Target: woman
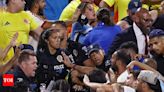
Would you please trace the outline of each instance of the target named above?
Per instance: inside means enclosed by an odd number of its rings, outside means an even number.
[[[107,8],[103,8],[101,9],[97,12],[97,21],[98,23],[96,27],[92,29],[92,31],[88,34],[87,35],[85,39],[83,44],[87,46],[91,45],[92,44],[96,44],[100,45],[104,50],[106,55],[108,51],[108,49],[110,46],[116,34],[120,32],[121,30],[122,29],[118,26],[114,25],[110,19],[111,18],[110,13],[110,12]]]
[[[38,67],[37,74],[36,74],[39,84],[41,83],[50,84],[48,83],[52,80],[65,79],[66,76],[68,72],[66,67],[65,66],[62,62],[63,60],[63,56],[62,58],[61,52],[62,50],[60,49],[61,39],[61,32],[60,34],[59,30],[55,29],[51,29],[44,31],[41,35],[38,46],[37,51]]]
[[[88,3],[81,3],[77,8],[77,12],[75,12],[74,16],[77,16],[78,19],[77,20],[75,23],[73,23],[71,36],[70,39],[77,42],[82,43],[83,43],[85,36],[92,28],[92,27],[95,22],[96,16],[95,17],[95,12],[92,4]]]

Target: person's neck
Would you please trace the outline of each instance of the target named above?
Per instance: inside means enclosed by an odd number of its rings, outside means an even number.
[[[52,48],[53,47],[48,46],[49,51],[51,55],[55,54],[56,53],[56,49]]]
[[[118,75],[121,75],[126,69],[127,68],[123,66],[125,65],[120,65],[122,66],[118,67]]]
[[[11,13],[17,13],[21,11],[19,11],[14,7],[16,6],[11,6],[13,5],[7,7],[7,11]]]

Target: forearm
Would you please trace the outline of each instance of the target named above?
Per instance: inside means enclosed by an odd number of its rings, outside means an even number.
[[[12,48],[12,45],[10,44],[4,49],[6,50],[3,50],[0,56],[0,61],[5,59],[5,56],[6,58],[8,51],[9,53],[10,48]]]
[[[5,64],[6,65],[0,66],[0,73],[3,74],[7,72],[14,64],[17,59],[18,58],[14,56],[15,57],[11,58],[11,60],[8,60],[10,61]]]
[[[94,70],[96,68],[94,67],[90,67],[84,66],[74,65],[72,68],[80,72],[81,73],[85,74],[89,74],[89,72]]]

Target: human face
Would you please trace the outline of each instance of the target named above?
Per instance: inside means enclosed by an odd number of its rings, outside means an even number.
[[[12,0],[15,2],[13,2],[16,7],[14,8],[17,8],[17,12],[24,10],[25,4],[26,4],[25,0]]]
[[[164,14],[164,1],[162,1],[159,9],[160,9],[160,13],[163,14]]]
[[[35,71],[37,68],[37,61],[36,56],[29,56],[29,60],[25,62],[21,62],[24,63],[24,68],[23,66],[24,70],[23,68],[25,74],[26,74],[27,77],[34,77],[35,75]]]
[[[61,36],[59,32],[53,32],[52,30],[52,32],[48,39],[47,44],[48,42],[48,47],[54,49],[55,50],[59,48],[60,48],[61,40]]]
[[[98,65],[97,66],[102,64],[104,59],[104,54],[102,50],[98,50],[100,51],[95,51],[90,54],[90,55],[91,60],[96,64],[94,65]]]
[[[45,0],[39,0],[39,5],[40,9],[43,9],[44,8],[46,4],[45,5]]]
[[[94,20],[96,17],[96,15],[92,4],[88,4],[85,9],[84,15],[90,20]]]
[[[164,37],[155,37],[149,40],[149,45],[152,51],[153,50],[156,54],[160,54],[164,55]]]
[[[148,12],[144,12],[143,15],[142,13],[139,19],[141,20],[139,21],[140,27],[143,33],[147,34],[149,31],[152,25],[153,20],[152,20],[151,16]]]

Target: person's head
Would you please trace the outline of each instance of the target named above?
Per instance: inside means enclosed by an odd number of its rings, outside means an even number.
[[[97,16],[97,20],[100,22],[102,22],[106,25],[113,25],[112,20],[111,22],[110,10],[106,8],[101,8],[97,11],[97,15],[95,16]]]
[[[136,55],[138,52],[138,48],[135,42],[131,41],[126,42],[122,43],[120,47],[119,48],[119,49],[123,49],[127,51],[128,54],[130,54],[132,60],[133,59],[134,59]]]
[[[125,82],[126,85],[136,89],[137,85],[137,78],[140,72],[138,71],[131,71],[127,78]]]
[[[69,83],[65,80],[57,80],[54,84],[52,88],[51,92],[70,92],[70,87]]]
[[[126,51],[126,50],[121,49],[116,51],[112,54],[111,61],[111,67],[112,67],[114,71],[119,71],[119,69],[126,69],[126,67],[131,61],[131,57],[130,56]]]
[[[6,0],[6,3],[7,7],[10,7],[12,6],[12,9],[14,9],[15,12],[19,12],[23,10],[24,10],[25,4],[26,4],[25,0]],[[10,9],[11,9],[11,8],[10,8]]]
[[[151,15],[150,15],[148,10],[144,8],[138,8],[134,16],[134,21],[136,24],[141,30],[143,34],[148,34],[152,25],[153,19],[152,21]]]
[[[149,36],[149,40],[150,38],[149,43],[150,50],[154,52],[159,55],[164,55],[164,31],[160,29],[154,29],[150,32]]]
[[[43,52],[48,49],[52,52],[56,51],[56,49],[60,48],[61,42],[62,39],[61,34],[59,29],[55,29],[51,28],[49,29],[48,29],[42,32],[39,39],[37,50],[37,54],[40,54],[38,53]]]
[[[53,29],[57,29],[61,31],[60,32],[62,36],[63,39],[66,34],[67,36],[67,26],[65,22],[63,21],[56,21],[54,22],[53,23],[53,24],[51,28]]]
[[[88,75],[90,82],[102,83],[106,83],[107,81],[106,77],[106,73],[102,70],[98,69],[94,69],[96,70],[91,71]]]
[[[139,74],[137,79],[138,79],[137,91],[142,92],[154,91],[155,92],[163,92],[161,90],[160,83],[157,77],[158,77],[158,75],[151,71],[147,70],[141,70],[141,72]]]
[[[96,66],[101,65],[103,63],[104,57],[105,56],[104,52],[101,47],[97,44],[93,44],[93,45],[88,46],[88,52],[87,53],[90,59],[93,61]]]
[[[80,9],[81,13],[78,19],[79,22],[83,24],[86,24],[90,21],[92,21],[96,19],[96,15],[94,9],[93,4],[88,3],[84,2],[83,2],[76,8]]]
[[[26,2],[25,6],[25,10],[29,10],[33,12],[33,11],[38,10],[39,10],[38,14],[39,12],[43,12],[43,10],[46,4],[45,5],[45,0],[25,0]],[[40,15],[40,14],[39,13],[39,15]]]
[[[142,2],[141,4],[140,0],[131,0],[128,5],[128,14],[132,19],[132,17],[136,12],[138,8],[142,7]]]
[[[143,63],[147,65],[148,65],[156,70],[157,68],[157,63],[154,59],[150,58],[145,58],[147,59],[144,59]]]
[[[37,68],[37,64],[36,53],[35,55],[34,51],[30,50],[22,50],[22,51],[18,59],[18,65],[27,77],[34,77],[35,75],[35,71]]]

